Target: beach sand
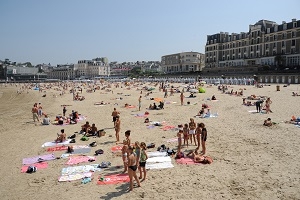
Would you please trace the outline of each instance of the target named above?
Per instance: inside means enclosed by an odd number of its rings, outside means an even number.
[[[58,95],[59,91],[47,90],[47,97],[42,97],[42,93],[31,89],[28,93],[17,94],[17,86],[0,87],[0,107],[1,113],[0,128],[1,134],[0,147],[1,153],[0,190],[1,200],[34,199],[70,199],[74,200],[81,199],[300,199],[300,165],[299,144],[300,128],[282,122],[290,119],[292,115],[300,116],[300,97],[291,97],[292,92],[299,90],[299,85],[281,86],[281,91],[276,91],[276,85],[259,88],[251,86],[231,86],[235,91],[245,87],[244,96],[257,95],[269,96],[273,102],[271,106],[273,113],[267,114],[251,113],[247,110],[255,110],[255,106],[249,107],[242,105],[242,97],[231,96],[218,91],[216,86],[206,88],[206,94],[197,94],[197,98],[185,98],[185,105],[180,107],[179,92],[164,100],[177,103],[165,104],[165,110],[146,110],[150,103],[155,102],[145,98],[143,90],[142,110],[124,108],[125,103],[137,106],[140,90],[120,88],[113,88],[114,94],[101,90],[91,93],[82,92],[86,99],[82,101],[72,101],[72,94]],[[167,139],[176,137],[176,131],[163,131],[158,126],[148,130],[143,118],[136,118],[133,114],[148,112],[150,121],[164,121],[169,125],[177,126],[179,124],[188,123],[190,118],[196,115],[201,108],[201,103],[206,103],[211,106],[211,113],[218,113],[218,117],[205,119],[195,118],[196,123],[204,122],[208,131],[207,148],[207,154],[213,158],[213,163],[209,165],[178,165],[172,157],[173,168],[154,170],[148,170],[148,176],[141,188],[136,188],[131,192],[126,192],[129,183],[114,185],[96,185],[98,176],[122,171],[122,158],[111,153],[110,148],[115,145],[115,139],[111,113],[115,107],[120,111],[121,127],[120,137],[123,141],[125,130],[131,130],[131,140],[148,143],[154,142],[157,147],[163,144],[176,149],[177,143],[166,143]],[[22,159],[39,155],[47,154],[46,148],[41,147],[44,142],[55,140],[57,134],[63,127],[68,137],[76,131],[80,131],[80,127],[85,121],[80,122],[75,125],[58,126],[54,125],[44,126],[33,123],[31,109],[35,102],[41,102],[45,111],[52,121],[57,114],[62,114],[62,104],[73,105],[67,107],[67,114],[74,110],[87,117],[86,121],[93,123],[100,129],[106,129],[106,135],[99,138],[92,138],[88,141],[80,141],[80,136],[76,137],[76,145],[87,144],[96,141],[98,146],[92,148],[91,156],[95,150],[102,148],[105,154],[97,156],[96,164],[105,161],[110,161],[112,166],[100,172],[95,172],[92,182],[83,185],[80,180],[69,182],[57,182],[61,172],[67,160],[61,159],[50,161],[47,169],[43,169],[31,174],[21,173]],[[271,117],[273,122],[279,123],[272,127],[266,127],[262,125],[264,120]],[[158,97],[163,98],[164,93],[158,91],[158,86],[149,97]],[[95,106],[94,103],[102,101],[111,103],[104,106]],[[219,101],[214,102],[206,100],[214,94]],[[184,152],[196,148],[192,144],[188,149],[184,147]],[[60,156],[63,152],[55,151],[55,156]],[[124,100],[115,100],[120,96]],[[192,105],[186,105],[189,99]],[[177,87],[182,84],[172,84]],[[155,148],[147,151],[155,151]]]

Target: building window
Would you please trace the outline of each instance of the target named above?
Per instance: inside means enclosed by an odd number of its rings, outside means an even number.
[[[295,40],[292,40],[292,46],[295,46],[295,42],[296,44]]]
[[[286,33],[282,33],[282,39],[286,39]]]
[[[259,49],[259,45],[257,45],[256,48],[257,52]]]
[[[292,33],[292,37],[295,37],[296,36],[296,32],[293,31]]]
[[[277,40],[277,35],[274,35],[273,38],[274,41]]]
[[[282,47],[285,47],[285,41],[282,41]]]
[[[274,48],[276,48],[276,41],[273,45]]]
[[[253,51],[253,46],[251,46],[250,49],[250,51]]]
[[[269,44],[266,44],[266,49],[269,49]]]
[[[293,24],[293,28],[296,28],[297,27],[297,23],[295,21]]]
[[[257,38],[257,44],[261,43],[260,42],[260,38]]]

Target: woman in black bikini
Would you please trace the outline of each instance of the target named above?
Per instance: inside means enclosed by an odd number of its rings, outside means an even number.
[[[202,153],[200,154],[204,155],[206,152],[206,148],[205,144],[207,139],[207,131],[205,127],[204,123],[200,123],[200,127],[202,128],[201,139]]]
[[[136,156],[133,152],[133,147],[131,146],[129,146],[127,152],[128,150],[128,173],[130,180],[130,186],[129,191],[132,191],[133,189],[133,178],[135,179],[138,185],[139,188],[141,186],[140,183],[140,182],[136,174],[137,166],[136,160]]]

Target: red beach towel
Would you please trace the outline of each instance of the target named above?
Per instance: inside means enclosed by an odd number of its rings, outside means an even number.
[[[103,178],[99,177],[97,183],[99,185],[116,184],[129,182],[130,180],[128,174],[116,174],[112,175],[104,176]]]
[[[48,167],[48,163],[46,162],[42,162],[40,163],[36,163],[32,165],[23,165],[21,169],[21,173],[25,173],[27,170],[29,166],[35,166],[38,170],[47,168]]]

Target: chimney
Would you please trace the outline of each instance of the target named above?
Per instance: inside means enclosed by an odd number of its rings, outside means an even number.
[[[282,21],[282,24],[286,24],[286,21]]]
[[[292,22],[296,22],[296,18],[294,18],[293,17]]]

